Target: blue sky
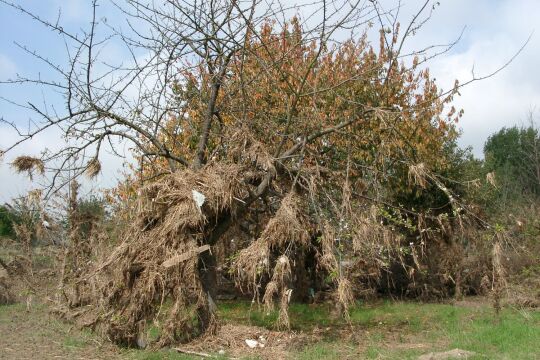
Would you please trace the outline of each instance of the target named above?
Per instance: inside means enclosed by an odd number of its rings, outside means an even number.
[[[477,76],[491,72],[506,62],[520,47],[531,33],[535,32],[526,48],[504,71],[492,78],[472,84],[462,90],[455,104],[465,110],[465,114],[459,126],[464,131],[459,143],[463,146],[472,146],[476,155],[481,156],[483,144],[489,135],[504,126],[527,124],[527,116],[531,110],[536,111],[540,120],[540,74],[537,63],[540,56],[540,32],[537,26],[537,18],[540,13],[540,0],[440,0],[440,5],[436,10],[432,19],[408,44],[411,48],[418,48],[424,45],[453,41],[466,25],[463,39],[452,51],[436,59],[429,65],[440,86],[446,89],[450,88],[456,78],[462,82],[470,80],[473,67]],[[13,43],[18,42],[46,55],[61,65],[65,49],[63,43],[48,29],[4,5],[0,5],[0,81],[17,75],[46,75],[50,72]],[[61,8],[62,23],[65,28],[75,30],[88,25],[90,21],[90,0],[12,0],[54,22]],[[45,146],[50,147],[61,146],[61,141],[53,131],[32,140],[0,162],[0,203],[9,200],[35,186],[22,176],[13,174],[8,164],[18,154],[36,153]],[[50,103],[59,103],[57,94],[44,93],[34,88],[19,88],[0,84],[0,96],[24,103],[28,100],[39,102],[45,100]],[[114,184],[122,167],[122,160],[109,156],[106,161],[104,172],[92,187],[107,186]],[[29,115],[4,101],[0,100],[0,116],[22,123],[27,121]],[[403,0],[402,18],[404,23],[411,18],[413,10],[418,8],[421,0]],[[14,135],[5,128],[0,126],[0,150],[12,141]],[[114,17],[109,8],[102,6],[100,16]],[[122,58],[122,52],[113,47],[110,51],[113,58]],[[392,0],[384,0],[386,7],[397,3]]]

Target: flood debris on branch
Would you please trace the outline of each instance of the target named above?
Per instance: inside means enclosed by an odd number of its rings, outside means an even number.
[[[219,277],[226,278],[238,291],[271,310],[278,304],[277,328],[290,329],[289,304],[294,300],[313,301],[318,294],[328,295],[345,321],[356,298],[385,294],[429,298],[443,298],[479,289],[479,279],[491,270],[490,250],[476,231],[486,225],[456,194],[462,185],[449,180],[457,135],[455,124],[463,114],[451,105],[461,85],[457,82],[448,90],[442,91],[423,63],[438,54],[438,46],[403,54],[403,45],[431,16],[426,2],[407,27],[394,20],[400,6],[386,14],[376,1],[315,1],[291,19],[281,3],[222,1],[187,3],[172,0],[159,5],[130,0],[115,5],[129,23],[144,23],[148,31],[121,33],[108,25],[101,27],[97,1],[92,2],[92,27],[81,36],[11,3],[6,4],[59,32],[73,48],[56,90],[64,91],[65,115],[29,104],[43,120],[6,149],[5,153],[53,126],[74,143],[57,151],[43,151],[40,158],[24,156],[13,161],[17,171],[52,175],[45,196],[53,194],[67,184],[72,186],[68,212],[69,241],[61,260],[58,311],[126,347],[164,346],[215,333],[219,326],[216,309]],[[120,225],[111,230],[81,216],[77,201],[78,186],[71,176],[95,178],[101,171],[103,148],[127,143],[133,146],[136,164],[117,189],[115,221]],[[102,73],[98,64],[105,45],[117,38],[130,54],[148,53],[148,58],[114,66]],[[374,24],[380,24],[378,43],[367,38]],[[157,328],[159,337],[148,339],[149,328]],[[357,28],[346,41],[337,35]],[[49,87],[42,79],[27,81]],[[102,39],[101,29],[113,31]],[[34,54],[39,61],[49,58]]]

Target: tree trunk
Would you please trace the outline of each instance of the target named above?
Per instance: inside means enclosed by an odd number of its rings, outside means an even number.
[[[217,329],[217,308],[215,302],[217,291],[217,266],[215,256],[210,251],[206,251],[200,254],[198,265],[199,276],[204,294],[204,301],[198,306],[197,313],[199,320],[199,326],[201,334],[209,332],[214,334]]]

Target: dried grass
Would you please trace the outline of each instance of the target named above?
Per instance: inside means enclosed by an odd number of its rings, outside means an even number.
[[[276,320],[276,325],[278,329],[285,329],[290,330],[290,320],[288,310],[288,308],[292,294],[292,289],[287,288],[282,290],[281,294],[280,307],[277,322]]]
[[[300,200],[296,194],[291,192],[283,199],[279,208],[274,216],[270,220],[259,238],[270,244],[270,248],[284,248],[292,243],[298,246],[304,246],[308,244],[310,238],[306,227],[307,219],[303,216],[300,205]]]
[[[163,346],[188,338],[196,332],[191,321],[199,308],[209,312],[212,306],[203,290],[198,270],[199,248],[204,243],[205,229],[213,227],[221,213],[226,211],[234,214],[239,199],[248,196],[241,176],[242,168],[236,165],[209,165],[198,172],[189,170],[167,175],[140,189],[131,223],[121,235],[122,242],[99,262],[86,264],[85,275],[81,275],[78,281],[96,289],[90,304],[95,318],[88,323],[96,325],[115,343],[130,346],[137,346],[137,341],[143,337],[145,323],[159,320],[161,336],[154,345]],[[194,191],[204,195],[204,201],[200,207],[194,198]],[[162,304],[168,300],[172,305],[166,312],[162,311]],[[183,259],[175,263],[168,262],[169,266],[161,266],[165,261],[177,258]],[[184,256],[187,252],[194,256]]]
[[[43,161],[37,158],[29,156],[18,156],[10,165],[19,173],[27,172],[30,177],[32,178],[34,172],[37,172],[42,175],[45,171],[45,167]]]
[[[256,292],[259,277],[264,273],[268,273],[270,264],[270,251],[269,244],[263,239],[258,239],[252,243],[246,248],[241,250],[234,261],[232,268],[236,277],[238,285],[241,287],[243,283],[247,283],[248,289]]]
[[[97,158],[93,158],[95,159],[90,160],[87,166],[85,171],[86,175],[90,178],[95,178],[101,171],[102,167],[100,162]]]
[[[289,288],[292,280],[292,268],[290,258],[283,254],[276,259],[274,267],[270,273],[270,255],[272,251],[279,252],[288,252],[292,248],[303,248],[309,244],[310,236],[306,226],[306,221],[301,208],[301,201],[294,192],[290,192],[282,199],[279,207],[275,214],[267,223],[259,238],[244,249],[240,251],[233,263],[233,270],[240,285],[247,282],[248,289],[257,294],[262,275],[268,274],[271,278],[266,288],[262,299],[268,311],[274,309],[275,297],[280,296],[280,306],[278,319],[276,325],[281,328],[288,328],[290,324],[288,314],[288,306],[293,290]]]
[[[267,146],[257,140],[255,135],[254,137],[248,128],[242,128],[232,134],[231,134],[228,142],[235,145],[229,151],[230,156],[235,159],[239,163],[247,163],[252,165],[265,171],[275,170],[274,165],[274,158],[268,151]]]
[[[491,293],[493,301],[493,306],[495,310],[497,316],[499,316],[501,309],[502,305],[503,293],[507,287],[506,280],[506,272],[504,268],[502,260],[503,252],[500,239],[497,239],[494,244],[493,248],[492,259],[493,272],[492,277],[492,286]],[[498,237],[501,235],[497,234],[496,236]]]
[[[424,163],[420,163],[418,164],[409,166],[408,177],[410,183],[418,186],[424,189],[428,186],[428,179],[429,173]]]
[[[16,299],[11,289],[11,284],[10,277],[6,269],[0,264],[0,305],[7,305],[15,303]]]
[[[275,301],[274,303],[274,298],[279,292],[279,284],[275,281],[270,281],[266,286],[265,292],[263,298],[263,302],[267,311],[273,311],[274,309]]]
[[[318,335],[307,334],[303,333],[274,331],[259,327],[243,325],[229,324],[224,324],[220,329],[218,333],[214,335],[207,335],[194,340],[188,344],[181,345],[183,349],[206,353],[217,353],[221,350],[225,350],[232,359],[237,358],[254,357],[264,360],[286,359],[290,354],[290,350],[296,350],[300,347],[312,343],[320,339]],[[254,339],[265,345],[264,347],[249,348],[246,344],[245,339]]]
[[[347,279],[341,276],[338,281],[337,291],[336,289],[337,300],[340,305],[342,309],[342,315],[349,321],[349,310],[350,306],[354,303],[354,295],[352,290],[352,286],[351,282]]]

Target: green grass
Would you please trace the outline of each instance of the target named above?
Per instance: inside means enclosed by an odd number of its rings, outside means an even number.
[[[292,353],[293,359],[339,359],[343,358],[390,359],[416,359],[419,355],[435,351],[444,351],[458,348],[475,352],[478,359],[540,359],[540,311],[522,312],[512,309],[504,309],[498,319],[489,305],[469,307],[446,304],[435,304],[385,301],[372,304],[358,304],[351,310],[350,317],[352,329],[356,336],[354,340],[343,340],[349,326],[344,320],[332,316],[330,305],[317,305],[292,304],[290,308],[291,326],[294,330],[309,333],[316,328],[327,328],[322,336],[323,342]],[[220,316],[226,322],[255,325],[274,330],[275,312],[268,314],[247,302],[228,302],[220,305]]]
[[[219,314],[220,318],[227,322],[246,325],[250,325],[262,327],[269,329],[275,329],[275,324],[278,317],[277,310],[268,313],[264,311],[263,307],[246,301],[223,302],[219,306]],[[328,305],[319,305],[315,306],[303,304],[291,304],[289,308],[289,312],[292,330],[310,330],[317,326],[321,327],[335,325],[342,322],[341,320],[333,319],[330,314],[331,310]]]
[[[420,355],[435,351],[445,351],[457,348],[477,353],[476,359],[540,359],[540,311],[520,311],[509,308],[503,309],[498,319],[489,304],[465,307],[446,304],[432,304],[384,301],[366,304],[359,303],[350,310],[350,324],[332,315],[331,304],[319,305],[291,304],[290,312],[292,330],[307,334],[318,333],[318,341],[300,345],[290,351],[290,359],[415,359]],[[219,314],[223,322],[264,327],[270,329],[275,329],[276,312],[267,313],[261,308],[246,301],[223,302],[219,306]],[[69,325],[49,319],[46,332],[64,333],[63,347],[73,350],[95,346],[92,339],[93,334],[84,332],[72,334],[65,329]],[[178,353],[173,350],[152,351],[148,350],[125,350],[122,356],[129,359],[141,360],[164,359],[198,359],[198,357]],[[25,312],[25,304],[0,306],[0,322],[9,319],[13,314]],[[34,310],[36,315],[46,312],[37,306]],[[151,337],[157,337],[157,329],[150,329]]]
[[[179,353],[173,350],[152,351],[144,350],[133,350],[126,352],[127,357],[134,360],[192,360],[196,359],[198,360],[202,358],[194,356]]]
[[[330,359],[341,359],[343,356],[343,351],[338,349],[339,344],[333,343],[323,343],[308,347],[301,352],[295,354],[295,359],[301,360],[305,360]]]

